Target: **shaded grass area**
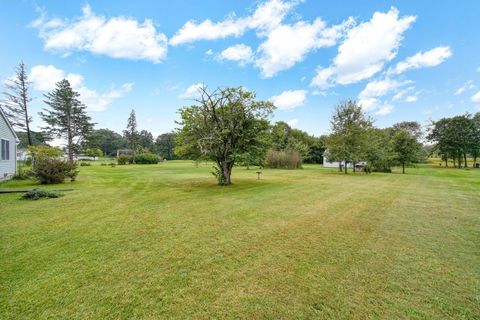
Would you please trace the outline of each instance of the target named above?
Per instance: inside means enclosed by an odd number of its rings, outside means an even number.
[[[423,167],[408,170],[408,174],[345,175],[310,164],[302,170],[265,170],[261,180],[256,180],[255,170],[234,169],[233,186],[217,187],[207,164],[197,167],[190,162],[174,161],[159,165],[101,166],[82,167],[77,183],[64,185],[78,189],[61,198],[28,202],[18,200],[18,195],[0,195],[0,316],[7,319],[29,318],[125,319],[130,318],[266,318],[354,318],[477,319],[480,313],[480,170],[464,170]],[[31,187],[34,183],[26,181],[12,181],[0,184],[1,189]]]

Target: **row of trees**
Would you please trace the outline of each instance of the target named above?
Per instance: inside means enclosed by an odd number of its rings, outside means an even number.
[[[475,165],[480,154],[480,111],[473,116],[468,114],[447,118],[443,118],[432,123],[429,133],[427,137],[434,145],[433,151],[440,156],[445,163],[445,167],[449,165],[449,160],[451,159],[454,167],[460,168],[462,167],[468,167],[468,156],[472,156],[474,165]]]
[[[395,165],[402,165],[402,173],[405,173],[405,165],[410,163],[419,162],[424,156],[422,145],[419,141],[422,135],[421,126],[415,122],[403,122],[395,124],[393,127],[382,129],[374,127],[373,120],[363,111],[362,107],[352,100],[348,100],[339,104],[335,109],[331,121],[331,134],[325,139],[326,155],[330,161],[339,162],[339,169],[347,173],[349,162],[352,166],[354,171],[357,163],[363,161],[367,161],[369,169],[376,171],[391,172],[391,167]]]

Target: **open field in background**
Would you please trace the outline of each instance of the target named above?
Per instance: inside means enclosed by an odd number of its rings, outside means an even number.
[[[317,165],[306,165],[303,170],[263,170],[262,180],[256,180],[255,169],[235,168],[232,187],[218,187],[207,163],[196,167],[191,162],[173,161],[157,165],[101,166],[82,167],[77,182],[48,188],[75,187],[75,191],[66,193],[63,198],[34,201],[21,201],[18,194],[0,195],[0,319],[32,318],[91,319],[163,318],[191,319],[214,318],[272,319],[291,318],[354,318],[478,319],[480,312],[480,170],[438,169],[438,164],[408,169],[406,174],[341,174]],[[32,187],[33,182],[11,181],[0,185],[0,189]]]

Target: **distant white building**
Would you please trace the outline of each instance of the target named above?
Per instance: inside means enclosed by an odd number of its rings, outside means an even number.
[[[16,173],[17,163],[16,159],[18,138],[12,126],[0,107],[0,181],[6,180],[12,177]]]
[[[342,169],[343,167],[344,169],[345,162],[343,161],[340,162],[336,161],[329,161],[328,156],[328,152],[326,151],[323,157],[323,167],[328,168],[339,168],[341,164]],[[360,161],[355,163],[356,169],[356,170],[361,171],[363,170],[364,165],[368,164],[367,163],[366,161]],[[347,168],[353,168],[353,163],[351,162],[347,162]]]

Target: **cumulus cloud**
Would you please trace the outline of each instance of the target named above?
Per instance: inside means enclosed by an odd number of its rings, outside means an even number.
[[[378,110],[374,113],[377,115],[379,115],[384,116],[393,112],[394,111],[394,107],[390,104],[386,103],[384,104],[378,108]]]
[[[267,77],[271,77],[280,71],[288,69],[297,63],[304,60],[306,54],[314,50],[324,47],[330,47],[336,44],[337,41],[354,22],[352,17],[342,23],[328,28],[323,20],[317,18],[311,23],[304,21],[300,21],[291,25],[281,24],[273,29],[266,35],[267,39],[258,47],[259,57],[255,63],[257,67],[261,69],[262,76]]]
[[[236,44],[238,45],[231,46],[224,50],[218,55],[218,59],[223,60],[237,61],[240,65],[244,65],[251,62],[253,58],[253,53],[251,47],[248,46],[244,44]]]
[[[409,83],[409,81],[404,81],[402,82],[388,78],[383,79],[371,81],[366,86],[359,94],[359,102],[365,110],[373,110],[381,107],[381,102],[378,98],[385,96],[393,92],[397,89]],[[394,108],[388,108],[392,110]]]
[[[480,103],[480,91],[479,91],[471,97],[471,101],[473,102]]]
[[[84,5],[83,10],[83,15],[73,19],[46,19],[43,13],[37,20],[33,21],[31,25],[39,30],[39,36],[44,42],[44,48],[48,50],[57,51],[67,55],[74,51],[86,51],[115,58],[123,58],[135,60],[145,60],[158,63],[166,57],[167,51],[167,38],[164,33],[157,32],[151,19],[147,19],[142,22],[123,16],[108,18],[95,14],[89,5]]]
[[[425,52],[419,52],[414,55],[407,58],[403,61],[399,62],[394,68],[389,70],[389,74],[399,74],[411,69],[416,69],[426,67],[433,67],[438,65],[444,62],[448,58],[452,56],[452,52],[448,46],[440,46]]]
[[[243,34],[248,30],[256,28],[259,35],[273,28],[280,23],[288,12],[297,2],[287,2],[279,0],[270,0],[258,6],[254,12],[250,15],[245,17],[238,17],[232,12],[225,20],[218,22],[212,22],[209,18],[199,23],[193,20],[187,21],[174,35],[170,40],[170,44],[174,46],[188,43],[192,43],[201,40],[211,40],[220,39],[232,36],[238,37]]]
[[[296,127],[297,123],[298,125],[299,120],[295,118],[293,119],[292,119],[288,121],[287,120],[287,124],[291,127]]]
[[[412,86],[398,91],[392,98],[392,101],[409,102],[413,102],[417,100],[417,93],[413,94],[409,94],[416,88]]]
[[[269,100],[277,107],[282,110],[291,110],[295,108],[304,104],[306,100],[306,98],[308,91],[306,90],[287,90],[278,95],[272,96]]]
[[[201,22],[189,21],[170,39],[170,44],[174,46],[201,40],[214,40],[233,36],[237,37],[242,35],[249,30],[255,30],[257,35],[263,41],[255,52],[244,47],[231,47],[224,50],[233,59],[220,55],[220,58],[238,61],[242,64],[253,62],[255,66],[259,68],[263,77],[271,77],[283,70],[288,69],[305,58],[308,53],[323,47],[334,46],[337,42],[354,23],[354,19],[350,18],[338,25],[328,27],[324,21],[317,17],[313,22],[299,21],[293,24],[286,24],[282,22],[290,11],[299,1],[270,0],[258,5],[253,14],[243,17],[237,17],[233,12],[225,19],[217,23],[207,19]],[[240,48],[242,56],[238,57]]]
[[[473,81],[470,80],[470,81],[465,82],[464,84],[455,91],[455,95],[459,95],[463,93],[464,91],[475,88],[475,84],[474,86]]]
[[[183,92],[179,95],[179,98],[182,99],[194,99],[198,97],[199,95],[199,89],[204,85],[201,83],[197,83],[191,85]]]
[[[387,13],[377,12],[374,13],[370,21],[364,22],[348,30],[345,40],[341,44],[338,49],[338,53],[330,66],[325,68],[319,67],[316,74],[310,85],[325,88],[339,84],[345,85],[358,82],[371,77],[383,69],[386,62],[390,61],[395,57],[403,39],[404,32],[409,29],[411,25],[416,19],[414,16],[408,16],[400,17],[397,9],[392,7]]]
[[[74,73],[70,73],[66,74],[63,70],[51,65],[38,65],[32,67],[28,77],[29,81],[31,81],[34,89],[40,91],[50,91],[54,89],[57,82],[61,81],[63,79],[67,79],[74,90],[80,94],[80,100],[87,106],[89,111],[104,111],[112,104],[114,100],[122,97],[127,93],[131,91],[133,87],[133,83],[126,83],[119,87],[112,86],[108,91],[101,93],[89,88],[84,85],[84,79],[82,75]]]

